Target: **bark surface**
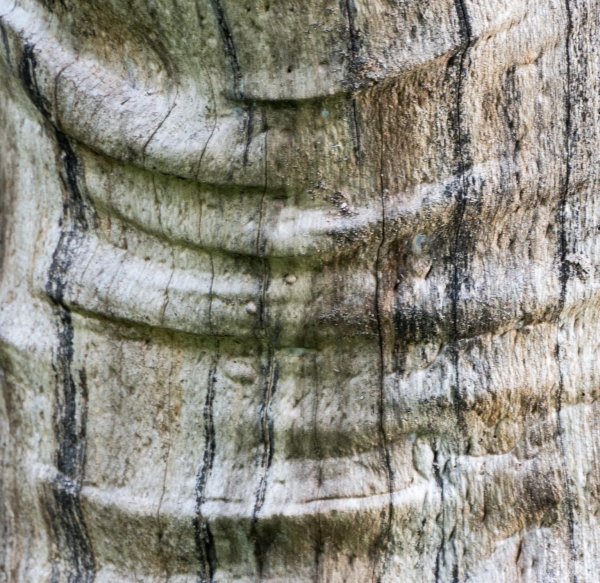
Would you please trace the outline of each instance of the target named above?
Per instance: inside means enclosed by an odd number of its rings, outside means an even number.
[[[0,581],[70,583],[164,582],[177,583],[597,582],[600,569],[600,198],[600,1],[587,0],[0,0]]]

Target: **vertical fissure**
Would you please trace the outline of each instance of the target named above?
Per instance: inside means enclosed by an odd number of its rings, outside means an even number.
[[[221,0],[210,0],[217,22],[223,43],[224,51],[229,61],[233,76],[233,91],[235,99],[243,99],[243,94],[241,86],[242,76],[238,57],[235,45],[230,26],[229,26]]]
[[[454,236],[452,257],[451,312],[451,343],[453,353],[454,369],[453,399],[460,430],[465,430],[465,423],[462,406],[462,396],[460,388],[459,361],[458,341],[460,336],[458,309],[458,302],[461,285],[460,281],[461,273],[466,267],[465,251],[461,249],[463,224],[467,205],[468,187],[466,172],[467,166],[464,148],[465,135],[462,118],[463,94],[463,81],[466,74],[465,63],[471,42],[471,30],[463,0],[457,0],[457,10],[465,40],[459,57],[456,108],[456,120],[458,167],[459,182],[457,192],[456,226]]]
[[[215,542],[209,522],[203,515],[202,508],[205,498],[206,485],[213,467],[216,451],[216,434],[214,420],[214,403],[217,365],[220,357],[220,346],[219,341],[215,339],[214,355],[209,370],[205,402],[203,410],[204,430],[204,451],[202,464],[196,476],[196,492],[194,527],[195,546],[200,566],[198,575],[201,583],[212,583],[217,569],[217,558]]]
[[[565,172],[564,183],[558,209],[559,252],[560,262],[560,288],[558,305],[555,355],[557,363],[558,375],[558,384],[556,400],[556,411],[558,436],[566,494],[567,517],[569,544],[569,564],[570,578],[573,583],[577,583],[577,576],[573,571],[577,556],[577,547],[575,539],[575,513],[574,494],[571,486],[570,475],[567,459],[567,449],[565,441],[565,429],[562,419],[562,412],[565,389],[565,383],[563,365],[563,349],[560,336],[561,323],[560,319],[564,310],[570,273],[570,267],[567,261],[568,252],[567,227],[567,206],[571,185],[571,144],[572,124],[571,99],[572,77],[571,48],[573,25],[573,16],[570,0],[565,0],[565,9],[567,20],[567,26],[565,44],[566,79],[565,100]]]
[[[263,341],[266,345],[267,355],[267,361],[263,369],[263,375],[265,379],[263,393],[259,410],[259,447],[261,451],[259,455],[259,466],[261,475],[256,492],[251,522],[250,536],[254,549],[254,555],[256,560],[259,580],[263,578],[267,550],[259,530],[259,515],[265,502],[268,483],[268,474],[271,466],[274,453],[274,423],[270,412],[273,397],[276,391],[279,373],[279,366],[275,360],[276,347],[269,331],[268,312],[268,300],[267,296],[270,283],[270,268],[268,260],[265,256],[265,248],[266,242],[262,240],[262,233],[265,197],[268,189],[268,130],[265,134],[264,178],[264,188],[261,200],[259,221],[256,242],[256,252],[261,263],[261,278],[259,304],[259,320]]]
[[[356,26],[356,6],[353,0],[342,0],[342,9],[346,14],[349,40],[348,44],[348,48],[351,58],[351,62],[350,66],[352,67],[359,54],[360,49],[359,36],[359,32]]]
[[[362,154],[362,141],[361,130],[359,120],[359,116],[357,98],[353,96],[349,101],[349,105],[351,120],[351,127],[352,133],[354,154],[356,159],[359,160]]]
[[[264,186],[259,207],[259,214],[257,224],[257,230],[255,242],[255,252],[258,258],[262,261],[263,273],[265,270],[265,260],[263,256],[265,249],[265,244],[262,240],[262,236],[263,220],[265,199],[267,194],[268,184],[268,129],[265,133],[264,144]],[[260,313],[262,328],[262,309]],[[260,302],[262,306],[262,291],[261,293]]]
[[[215,334],[212,319],[213,292],[215,276],[214,257],[210,255],[211,276],[209,292],[208,321],[208,327],[215,340],[213,360],[209,369],[206,397],[203,411],[204,429],[204,448],[203,461],[196,478],[196,499],[194,527],[195,544],[200,566],[198,575],[201,583],[212,583],[218,566],[218,562],[215,542],[209,522],[202,514],[202,506],[204,502],[206,485],[213,467],[216,450],[216,434],[214,420],[214,402],[217,364],[220,358],[220,343]]]
[[[466,64],[473,37],[469,16],[464,0],[455,0],[456,11],[459,20],[462,45],[458,55],[458,76],[456,84],[456,94],[455,123],[458,176],[455,229],[451,255],[452,259],[451,288],[451,317],[449,345],[454,372],[452,387],[452,398],[459,434],[459,441],[465,439],[467,431],[464,415],[464,397],[461,390],[459,341],[460,337],[458,304],[462,277],[467,267],[466,249],[463,248],[463,228],[468,199],[467,160],[465,153],[465,144],[467,137],[463,124],[464,81],[467,74]],[[445,561],[446,538],[448,533],[447,522],[446,496],[444,475],[447,464],[442,469],[439,464],[439,448],[436,448],[436,479],[440,488],[442,521],[442,535],[436,561],[436,581],[444,580],[446,576],[442,571]],[[457,582],[461,576],[456,548],[451,573],[452,581]],[[448,534],[448,541],[459,538]],[[459,443],[459,450],[464,447],[464,443]],[[456,529],[452,528],[450,534]]]
[[[65,194],[61,216],[59,220],[60,234],[48,271],[45,292],[51,303],[55,321],[58,343],[53,356],[53,366],[55,378],[54,395],[53,431],[56,442],[55,458],[56,474],[50,485],[45,504],[54,538],[55,556],[52,566],[52,579],[57,582],[90,583],[95,579],[96,562],[81,503],[80,495],[85,472],[87,441],[87,414],[88,392],[85,370],[80,370],[76,379],[74,373],[74,327],[71,312],[65,301],[65,293],[68,281],[68,272],[88,229],[87,208],[79,183],[82,167],[70,141],[57,124],[53,126],[60,177]],[[39,87],[36,74],[37,62],[33,44],[25,43],[19,69],[24,88],[34,105],[46,120],[51,121],[50,106]]]
[[[56,539],[58,559],[53,565],[53,576],[58,581],[90,583],[95,577],[95,559],[81,505],[80,494],[84,478],[87,440],[87,407],[88,395],[85,371],[80,370],[78,383],[73,375],[74,353],[74,328],[71,314],[64,297],[68,279],[68,272],[88,227],[83,199],[78,183],[78,175],[81,171],[78,160],[67,137],[56,128],[55,132],[64,174],[63,184],[67,192],[61,222],[63,226],[48,274],[46,293],[53,305],[53,313],[56,319],[58,345],[54,359],[55,380],[55,411],[53,416],[54,432],[57,443],[56,458],[57,477],[51,487],[53,500],[49,512]]]
[[[440,463],[440,452],[437,446],[434,449],[434,458],[433,463],[434,477],[441,494],[442,513],[444,511],[445,499],[445,493],[442,476],[443,470]],[[446,534],[445,531],[445,523],[442,519],[441,524],[441,543],[436,555],[436,561],[434,571],[435,582],[440,583],[443,579],[441,573],[443,558],[444,543]]]
[[[247,108],[247,118],[245,126],[245,140],[243,158],[243,165],[244,167],[248,166],[249,151],[253,136],[254,126],[254,104],[250,104]]]
[[[393,503],[393,474],[386,423],[385,359],[385,337],[382,311],[383,307],[382,288],[383,253],[386,242],[386,195],[388,191],[385,186],[384,177],[385,133],[381,105],[380,103],[378,108],[379,118],[380,145],[379,170],[379,183],[381,202],[381,238],[377,249],[375,271],[375,313],[378,333],[379,355],[379,372],[378,419],[378,436],[389,496],[388,506],[382,518],[383,526],[380,539],[381,549],[384,557],[377,580],[380,581],[385,571],[387,557],[391,540],[392,523],[394,510]]]

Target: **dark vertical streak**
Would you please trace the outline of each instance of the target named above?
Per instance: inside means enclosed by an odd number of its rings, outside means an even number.
[[[83,480],[86,454],[87,390],[84,371],[80,372],[79,384],[73,378],[72,369],[74,352],[73,341],[74,333],[71,314],[63,301],[67,273],[76,249],[82,237],[81,233],[63,231],[53,257],[45,291],[54,304],[53,312],[57,320],[58,347],[55,356],[55,410],[53,418],[54,432],[57,443],[56,464],[58,475],[52,486],[53,503],[49,511],[56,538],[58,558],[53,567],[53,581],[62,581],[87,583],[93,581],[95,576],[95,561],[91,544],[85,523],[79,496]]]
[[[257,489],[252,516],[250,537],[254,546],[254,553],[257,564],[259,581],[263,579],[264,567],[266,561],[267,547],[258,529],[259,515],[265,502],[268,483],[268,474],[272,463],[274,452],[274,424],[270,409],[272,401],[276,391],[279,374],[279,367],[274,358],[275,348],[271,345],[267,349],[267,361],[264,371],[265,380],[259,413],[260,431],[260,453],[259,466],[261,470],[261,478]]]
[[[213,467],[216,450],[215,428],[213,408],[214,402],[217,364],[220,356],[219,343],[216,343],[214,359],[209,370],[205,403],[203,412],[204,424],[204,450],[203,461],[196,478],[196,500],[194,524],[195,545],[200,565],[199,576],[200,583],[212,583],[217,567],[217,558],[215,545],[209,522],[202,516],[202,508],[205,498],[206,483]]]
[[[0,16],[0,36],[2,37],[2,41],[5,53],[6,62],[8,67],[10,71],[13,71],[13,67],[11,57],[11,50],[9,41],[5,25],[2,19],[9,14],[14,10],[14,6],[13,9],[6,14]]]
[[[570,0],[565,0],[565,7],[567,18],[567,26],[565,48],[566,73],[565,108],[565,175],[561,198],[559,202],[557,222],[559,234],[560,278],[560,289],[557,319],[557,334],[555,352],[559,376],[556,400],[557,428],[565,482],[569,544],[570,555],[569,562],[570,579],[573,583],[577,583],[578,579],[573,570],[578,555],[574,529],[575,518],[574,497],[570,481],[567,459],[567,450],[565,442],[565,429],[561,417],[565,389],[564,384],[564,372],[562,368],[562,348],[560,338],[560,317],[564,309],[566,298],[568,281],[570,276],[570,269],[566,258],[568,254],[567,225],[567,201],[570,193],[571,181],[571,138],[572,130],[571,99],[571,89],[573,85],[571,55],[571,46],[573,35],[573,19]]]
[[[50,118],[49,104],[47,99],[43,96],[39,88],[35,72],[37,63],[34,51],[34,45],[26,42],[23,46],[23,52],[20,70],[20,75],[25,89],[33,103],[43,116],[48,119]]]
[[[459,326],[458,303],[461,284],[460,283],[461,272],[466,269],[466,250],[462,248],[462,231],[467,202],[468,187],[466,174],[467,168],[467,163],[464,151],[465,135],[462,119],[463,81],[466,74],[465,63],[471,41],[471,30],[463,0],[456,0],[457,11],[461,25],[461,32],[465,38],[459,57],[459,70],[457,88],[456,122],[459,185],[457,195],[456,225],[452,253],[453,260],[451,294],[451,345],[453,349],[455,380],[453,387],[453,396],[455,409],[460,429],[465,430],[465,424],[462,397],[460,389],[458,340],[460,336]]]
[[[355,97],[349,96],[347,99],[347,108],[350,120],[350,128],[353,144],[354,156],[359,163],[362,155],[362,140],[357,99]]]
[[[433,463],[434,475],[436,482],[441,494],[441,500],[442,512],[444,511],[445,497],[445,492],[443,483],[442,472],[443,470],[440,466],[440,454],[437,446],[434,450],[434,461]],[[443,558],[443,553],[445,536],[445,525],[443,520],[442,522],[441,543],[436,556],[436,562],[434,570],[435,582],[438,583],[441,581],[441,569]]]
[[[261,340],[266,347],[267,361],[263,369],[264,385],[259,412],[259,464],[261,475],[256,493],[250,528],[250,538],[253,545],[259,580],[263,578],[268,546],[259,530],[259,515],[265,502],[268,483],[268,475],[274,455],[274,423],[271,413],[271,404],[276,391],[279,374],[279,366],[275,360],[276,347],[269,330],[268,295],[271,275],[269,262],[265,255],[266,240],[262,238],[265,199],[268,188],[268,129],[265,134],[264,177],[264,190],[261,200],[257,234],[255,246],[261,269],[261,279],[259,287],[258,314],[261,331]]]
[[[464,404],[461,386],[459,358],[460,356],[458,343],[460,336],[458,306],[461,284],[461,277],[467,269],[467,252],[464,239],[463,226],[467,204],[468,183],[466,174],[468,165],[465,149],[467,134],[463,125],[463,83],[467,74],[466,62],[473,39],[472,31],[464,0],[455,0],[456,11],[460,24],[460,32],[462,39],[462,46],[457,55],[458,63],[458,79],[456,89],[456,106],[455,121],[459,184],[457,191],[457,203],[454,240],[452,244],[451,309],[450,348],[454,369],[454,381],[452,385],[452,394],[455,413],[460,434],[464,436],[466,432],[466,421],[464,417]],[[441,581],[444,574],[440,572],[444,556],[444,550],[446,539],[445,512],[445,493],[443,472],[438,465],[436,471],[440,475],[436,476],[441,492],[443,521],[442,537],[436,563],[436,581]],[[452,567],[452,581],[456,583],[459,579],[459,565],[456,561]],[[447,540],[453,539],[451,534]]]
[[[360,34],[356,27],[356,15],[357,9],[354,0],[342,0],[342,10],[345,14],[348,24],[348,31],[349,39],[348,48],[351,58],[351,66],[358,56],[360,49],[359,36]]]
[[[254,105],[250,104],[248,107],[247,115],[245,143],[244,149],[243,160],[243,165],[245,168],[248,164],[248,160],[249,150],[251,143],[253,135],[254,127]]]
[[[210,0],[217,22],[223,43],[224,51],[229,61],[233,76],[233,85],[234,97],[237,99],[243,99],[243,93],[241,87],[242,76],[234,41],[223,7],[220,0]]]
[[[259,213],[257,228],[257,232],[255,244],[255,250],[257,257],[262,258],[263,270],[264,270],[265,259],[263,258],[266,244],[262,239],[262,233],[265,198],[268,188],[268,132],[266,132],[264,142],[264,187],[260,202]],[[262,291],[261,293],[260,303],[262,306]],[[262,318],[262,309],[260,312]]]
[[[76,154],[68,138],[59,128],[55,127],[54,134],[58,152],[60,175],[66,195],[60,220],[61,232],[57,246],[54,250],[45,290],[53,305],[58,341],[53,364],[55,375],[55,410],[53,416],[53,426],[57,447],[55,455],[57,476],[50,486],[50,492],[46,499],[46,506],[54,536],[56,552],[52,570],[52,583],[91,583],[95,577],[95,560],[81,505],[80,494],[84,476],[87,440],[86,430],[88,393],[85,370],[79,371],[78,380],[73,376],[74,332],[71,313],[64,300],[70,267],[88,227],[87,208],[79,183],[82,169]],[[49,105],[39,88],[36,76],[36,61],[33,44],[25,44],[20,69],[22,82],[33,103],[46,119],[50,119]]]
[[[375,272],[376,283],[375,294],[375,313],[378,333],[379,351],[379,384],[378,407],[378,433],[379,445],[386,475],[389,498],[387,510],[382,513],[382,529],[378,546],[378,551],[386,556],[389,551],[394,510],[393,503],[393,472],[388,444],[389,444],[385,421],[386,392],[385,387],[385,342],[383,326],[382,305],[382,268],[383,252],[386,241],[386,207],[385,200],[387,191],[384,185],[385,132],[381,105],[378,109],[379,117],[381,147],[379,164],[381,207],[381,239],[377,248]],[[385,568],[386,559],[384,558],[376,581],[381,581]]]

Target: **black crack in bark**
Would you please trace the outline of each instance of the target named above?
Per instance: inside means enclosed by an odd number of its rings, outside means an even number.
[[[268,549],[267,541],[261,535],[259,528],[259,515],[265,502],[268,483],[268,474],[272,463],[274,452],[274,422],[271,412],[271,404],[276,391],[279,374],[279,365],[275,361],[275,351],[273,346],[269,345],[267,349],[267,361],[263,371],[265,379],[259,412],[260,438],[259,466],[261,473],[261,477],[256,493],[251,522],[250,535],[254,548],[254,554],[256,560],[259,580],[262,580]]]
[[[384,180],[385,132],[381,107],[378,107],[381,144],[379,166],[380,181],[379,179],[381,203],[381,237],[376,253],[375,276],[375,303],[374,308],[377,325],[379,352],[378,437],[380,451],[386,477],[389,500],[387,507],[383,509],[381,519],[382,525],[377,547],[379,554],[384,556],[375,567],[379,573],[374,572],[374,579],[379,583],[385,573],[390,552],[392,527],[394,512],[393,500],[394,478],[389,447],[389,441],[385,422],[386,416],[385,363],[385,335],[383,327],[383,309],[382,286],[383,254],[386,243],[386,191]]]
[[[50,105],[48,101],[42,93],[38,85],[36,75],[37,60],[35,54],[35,48],[33,44],[25,42],[23,47],[23,51],[20,69],[20,76],[25,89],[33,103],[40,112],[45,118],[50,119]]]
[[[247,109],[247,118],[245,126],[245,141],[243,157],[243,165],[245,168],[248,164],[249,149],[252,141],[254,127],[254,105],[250,104]]]
[[[347,101],[347,106],[350,123],[350,128],[353,144],[354,155],[357,162],[361,162],[362,152],[362,139],[359,113],[357,99],[353,96],[348,96]]]
[[[216,443],[213,407],[214,403],[217,365],[220,357],[219,345],[217,341],[214,359],[209,370],[205,403],[203,412],[204,424],[204,452],[202,464],[197,472],[195,493],[196,497],[195,516],[193,524],[196,550],[200,566],[198,575],[200,583],[212,583],[218,566],[215,542],[209,523],[202,515],[202,508],[205,498],[206,484],[213,467],[216,450]]]
[[[74,349],[74,331],[71,313],[64,300],[70,267],[88,227],[87,208],[79,182],[83,172],[80,163],[69,139],[59,128],[53,127],[59,161],[60,175],[65,193],[62,216],[60,220],[61,232],[57,246],[54,251],[45,290],[53,305],[58,341],[53,364],[55,375],[55,410],[53,416],[53,426],[57,447],[55,455],[57,474],[46,497],[45,504],[54,536],[55,557],[52,570],[52,583],[91,583],[95,577],[95,557],[82,510],[80,496],[85,469],[87,438],[86,434],[88,393],[85,370],[80,370],[76,378],[73,371]],[[20,70],[22,82],[34,105],[46,119],[50,119],[49,105],[39,88],[36,76],[37,65],[33,44],[25,43]]]
[[[255,250],[256,254],[259,258],[263,258],[263,269],[264,267],[264,258],[266,245],[266,241],[263,239],[262,234],[265,200],[268,189],[268,130],[265,134],[264,145],[264,187],[260,202],[259,213],[257,224],[257,232],[255,244]],[[262,324],[262,308],[259,312]],[[262,294],[261,292],[260,305],[262,306]]]
[[[468,188],[467,171],[470,164],[465,152],[468,136],[463,124],[463,116],[464,80],[467,74],[467,58],[474,39],[464,0],[455,0],[456,11],[459,21],[462,40],[461,47],[456,55],[458,74],[456,89],[456,106],[454,123],[456,134],[456,147],[459,181],[456,198],[457,202],[454,237],[451,253],[452,272],[451,279],[451,316],[449,348],[454,367],[454,377],[452,385],[452,395],[455,414],[459,431],[462,436],[466,435],[465,405],[463,393],[461,389],[459,340],[460,336],[458,307],[462,278],[468,267],[467,234],[463,229],[468,197]],[[441,489],[442,509],[442,538],[436,564],[436,581],[440,581],[440,569],[445,556],[445,542],[457,539],[451,535],[447,536],[445,503],[446,499],[443,470],[438,466],[436,471],[440,473],[438,483]],[[457,560],[452,566],[452,581],[458,582],[460,569]]]
[[[55,380],[55,410],[53,420],[55,438],[57,442],[56,461],[58,476],[52,487],[53,502],[48,510],[55,536],[58,558],[53,565],[53,582],[87,583],[95,579],[95,560],[79,497],[84,475],[86,451],[87,400],[88,396],[84,370],[80,371],[78,383],[72,372],[74,352],[73,340],[74,332],[71,313],[64,302],[64,293],[67,282],[67,273],[83,237],[81,225],[86,224],[79,194],[71,190],[71,179],[76,171],[69,163],[73,161],[74,151],[58,140],[63,160],[69,197],[66,203],[68,225],[64,225],[49,271],[46,292],[53,304],[53,312],[56,319],[58,346],[54,358]]]
[[[357,9],[354,0],[341,0],[341,9],[347,21],[348,33],[348,49],[351,59],[351,66],[358,57],[360,50],[360,32],[356,26],[356,19]]]
[[[466,72],[465,63],[472,40],[469,22],[463,0],[457,0],[457,11],[461,24],[461,33],[465,39],[459,56],[457,90],[456,117],[455,121],[457,136],[458,173],[460,180],[457,191],[457,204],[455,224],[455,229],[452,253],[451,311],[451,332],[450,336],[453,353],[455,376],[453,387],[453,396],[456,415],[461,430],[465,429],[463,397],[460,388],[458,341],[460,337],[458,306],[461,283],[461,276],[467,268],[467,252],[465,248],[463,237],[463,224],[467,205],[468,185],[466,173],[468,164],[464,149],[466,138],[462,117],[463,97],[463,83]]]
[[[260,261],[262,275],[259,286],[258,315],[261,332],[261,340],[266,347],[267,361],[263,368],[264,386],[259,411],[259,458],[258,463],[261,474],[260,480],[256,492],[250,527],[250,538],[253,545],[259,580],[262,580],[269,546],[267,538],[260,530],[259,526],[260,514],[266,498],[269,471],[272,463],[274,452],[274,422],[271,412],[272,401],[276,392],[279,375],[279,365],[275,359],[277,336],[273,337],[270,330],[268,308],[268,294],[271,278],[271,272],[269,262],[265,255],[266,240],[262,236],[262,226],[266,193],[268,189],[268,131],[265,138],[264,192],[261,200],[260,213],[256,244],[256,251]]]
[[[222,41],[225,54],[229,62],[233,77],[233,91],[235,99],[243,99],[243,94],[241,85],[242,79],[241,70],[234,41],[230,27],[227,20],[221,0],[210,0],[217,22]]]
[[[442,474],[444,469],[440,467],[440,453],[437,447],[434,448],[434,459],[433,463],[434,475],[438,488],[440,491],[441,499],[442,515],[443,515],[445,503],[445,493]],[[436,561],[434,570],[435,582],[440,583],[441,571],[443,560],[444,542],[446,537],[445,528],[445,523],[442,517],[441,524],[441,543],[436,556]]]
[[[575,501],[570,479],[567,461],[567,448],[565,442],[565,428],[562,421],[562,412],[565,388],[564,384],[563,357],[563,349],[560,337],[560,317],[564,309],[567,292],[567,287],[571,272],[571,267],[567,259],[569,252],[567,234],[567,203],[571,188],[571,141],[572,131],[571,92],[573,85],[573,73],[571,59],[571,48],[573,40],[573,16],[570,0],[565,0],[565,10],[567,18],[567,27],[565,45],[566,79],[565,100],[565,139],[566,161],[563,188],[558,207],[558,252],[560,264],[560,288],[557,312],[557,333],[555,351],[555,355],[558,371],[558,386],[556,400],[557,430],[565,483],[569,548],[569,563],[570,579],[573,583],[577,583],[578,579],[573,570],[578,557],[578,551],[575,536]]]

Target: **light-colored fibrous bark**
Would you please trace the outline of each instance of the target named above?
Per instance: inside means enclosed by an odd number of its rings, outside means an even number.
[[[198,582],[225,583],[597,582],[600,571],[600,193],[600,1],[576,0],[0,0],[0,581],[70,583]]]

